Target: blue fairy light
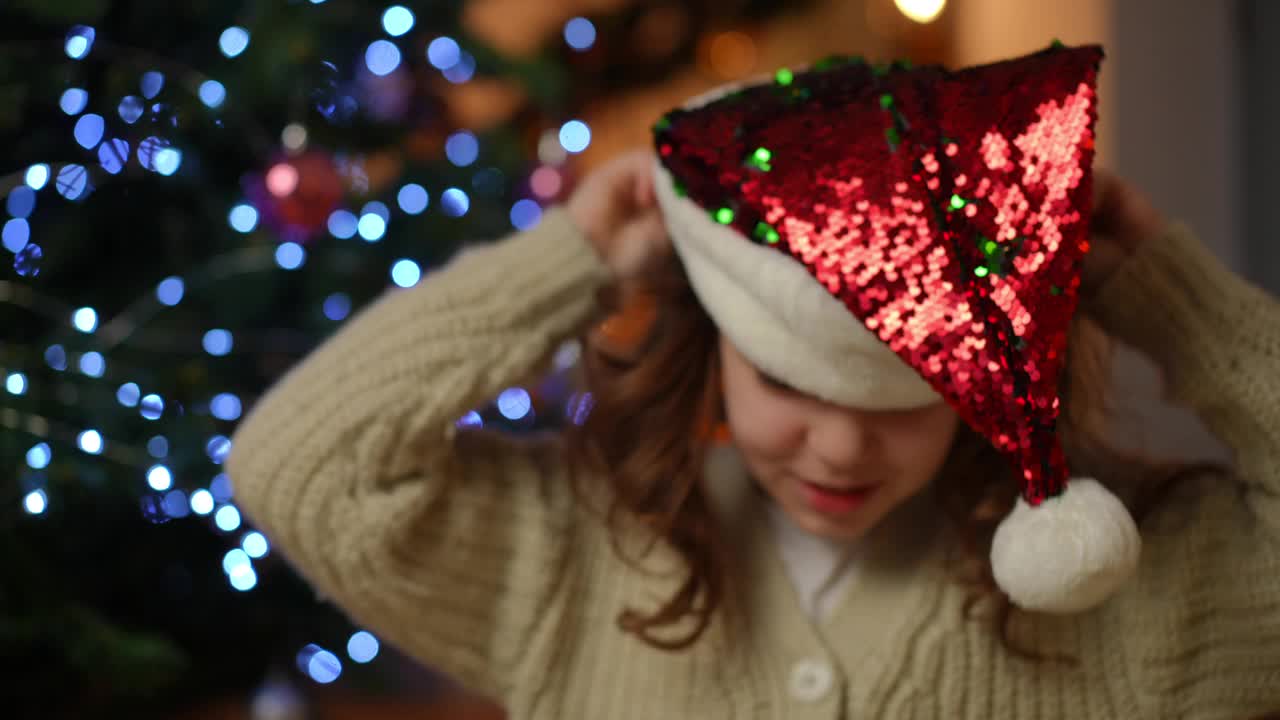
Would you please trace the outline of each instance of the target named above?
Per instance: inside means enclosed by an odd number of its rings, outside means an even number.
[[[90,307],[82,307],[73,312],[72,319],[72,325],[79,331],[87,334],[92,333],[97,329],[98,323],[98,317],[96,311]]]
[[[136,383],[128,382],[121,385],[118,389],[116,395],[117,400],[122,406],[129,407],[133,407],[137,406],[141,398],[140,388]]]
[[[5,249],[15,254],[23,250],[28,244],[30,237],[30,227],[27,219],[16,218],[6,221],[0,232],[0,239]]]
[[[154,490],[163,492],[171,488],[173,481],[172,472],[164,465],[159,464],[151,466],[146,474],[146,479],[149,486]]]
[[[370,212],[362,215],[358,222],[357,229],[360,236],[368,242],[376,242],[384,236],[386,229],[386,220],[381,216],[375,213]]]
[[[176,306],[182,299],[185,292],[185,282],[180,278],[175,276],[171,276],[161,281],[157,286],[156,291],[157,300],[162,304],[166,306]]]
[[[92,48],[96,35],[94,28],[83,25],[76,25],[71,28],[65,39],[64,48],[66,55],[73,60],[80,60],[87,56]]]
[[[230,211],[228,215],[228,221],[231,227],[238,232],[243,233],[250,233],[256,228],[259,220],[259,212],[251,205],[243,203],[234,206]]]
[[[566,43],[576,50],[583,51],[592,47],[596,39],[596,28],[591,21],[583,17],[574,17],[565,24],[563,33]]]
[[[17,372],[12,372],[6,377],[5,386],[7,392],[16,396],[24,395],[27,391],[29,384],[27,378],[23,373]]]
[[[179,489],[174,489],[164,494],[161,505],[166,515],[172,518],[179,518],[186,517],[191,511],[189,505],[189,500],[185,492]]]
[[[251,565],[244,565],[239,567],[233,572],[229,574],[229,581],[234,590],[245,592],[254,588],[257,583],[257,576]]]
[[[28,218],[33,211],[36,203],[36,191],[25,184],[21,184],[11,190],[6,200],[6,211],[15,218]]]
[[[377,215],[385,221],[389,223],[391,218],[391,212],[387,205],[379,201],[370,201],[364,205],[361,211],[362,215],[371,213]]]
[[[445,153],[450,162],[459,167],[465,167],[474,163],[478,156],[479,146],[476,136],[471,132],[463,130],[452,134],[447,139],[445,145]]]
[[[23,503],[23,507],[26,512],[31,515],[41,515],[47,510],[48,504],[48,500],[47,495],[43,489],[36,489],[29,492],[24,496]]]
[[[232,489],[229,477],[224,473],[220,473],[213,478],[210,484],[209,489],[216,501],[221,502],[228,502],[232,497]]]
[[[250,34],[245,28],[237,26],[232,26],[224,30],[221,34],[219,40],[219,47],[224,56],[229,58],[233,58],[241,54],[248,46],[250,39]]]
[[[217,510],[214,516],[214,520],[217,527],[224,532],[231,532],[237,529],[241,523],[241,516],[237,508],[231,505],[226,505]]]
[[[482,428],[484,424],[482,416],[476,411],[473,410],[468,412],[455,422],[456,427],[461,428]]]
[[[157,136],[149,136],[140,141],[138,144],[136,155],[139,162],[143,167],[149,170],[156,171],[156,157],[161,150],[168,147],[171,143],[167,140]]]
[[[104,170],[113,175],[122,171],[130,155],[130,148],[128,142],[119,138],[113,138],[101,144],[98,149],[99,163]]]
[[[128,124],[134,124],[140,119],[144,112],[144,107],[142,99],[133,95],[129,95],[122,98],[117,108],[117,112],[123,121]]]
[[[142,74],[140,81],[140,89],[145,99],[154,99],[162,90],[165,83],[165,77],[160,71],[151,70]]]
[[[26,277],[38,276],[40,269],[39,263],[43,255],[41,247],[34,243],[28,243],[25,247],[21,248],[17,253],[14,259],[13,266],[15,271],[19,276]]]
[[[518,420],[527,416],[532,406],[532,401],[528,392],[522,388],[510,388],[500,393],[496,402],[499,411],[503,416],[511,420]]]
[[[222,105],[226,97],[226,91],[224,86],[216,80],[209,79],[203,82],[198,89],[198,95],[200,99],[207,107],[216,109]]]
[[[211,462],[219,465],[223,463],[230,452],[232,447],[232,441],[225,436],[219,435],[215,435],[209,439],[206,445],[206,453]]]
[[[241,547],[248,556],[255,559],[264,557],[269,552],[269,544],[266,537],[261,533],[257,531],[250,531],[243,536],[241,543]]]
[[[356,235],[358,224],[358,220],[354,214],[347,210],[343,209],[339,209],[330,214],[327,223],[327,227],[329,231],[335,238],[342,239],[350,239]]]
[[[77,439],[77,445],[83,452],[94,455],[101,454],[104,448],[104,441],[101,434],[97,430],[89,429],[78,434]]]
[[[152,164],[155,172],[165,176],[172,176],[179,168],[182,161],[182,153],[174,147],[165,147],[156,151],[154,155]]]
[[[441,72],[449,82],[456,84],[461,84],[470,80],[474,75],[476,64],[474,57],[470,53],[462,52],[457,62],[450,67]]]
[[[585,123],[579,120],[571,120],[562,125],[559,132],[559,139],[563,148],[570,153],[580,153],[588,147],[591,137],[590,129]]]
[[[139,401],[140,414],[144,419],[151,420],[157,420],[162,416],[164,408],[164,403],[162,398],[158,395],[153,393],[143,396]]]
[[[337,322],[345,319],[349,314],[351,310],[351,299],[344,293],[334,293],[325,298],[322,309],[326,318],[332,321]]]
[[[427,47],[427,58],[431,65],[441,71],[448,70],[459,62],[461,55],[461,49],[455,40],[445,35],[434,39]]]
[[[388,7],[382,16],[382,24],[385,31],[393,37],[398,37],[410,32],[415,22],[414,14],[408,8],[398,5]]]
[[[342,665],[339,659],[332,653],[310,644],[299,655],[299,663],[310,678],[319,684],[328,684],[338,679],[342,671]]]
[[[278,266],[287,270],[294,270],[300,267],[304,264],[306,257],[305,251],[300,244],[292,242],[283,242],[277,248],[275,254],[275,260]]]
[[[59,371],[66,371],[67,363],[67,359],[65,349],[59,344],[55,344],[48,347],[44,355],[47,364],[52,368]]]
[[[510,212],[510,219],[513,226],[519,230],[527,230],[537,225],[542,215],[542,209],[534,200],[523,199],[514,203]]]
[[[417,215],[426,210],[429,204],[429,195],[424,187],[415,183],[410,183],[403,186],[398,193],[397,200],[400,207],[406,214]]]
[[[350,636],[347,646],[347,655],[356,663],[368,663],[376,657],[379,651],[379,644],[375,636],[365,631],[358,631]]]
[[[234,421],[240,417],[242,409],[240,399],[235,395],[231,393],[220,393],[212,398],[210,402],[210,412],[215,418],[226,421]]]
[[[102,377],[105,371],[105,361],[102,355],[95,351],[90,351],[85,353],[80,357],[79,366],[82,373],[91,377]]]
[[[84,89],[78,88],[69,88],[63,92],[60,97],[59,104],[60,109],[67,115],[72,116],[79,114],[87,106],[89,94]]]
[[[404,288],[408,288],[417,284],[421,278],[421,271],[419,265],[414,261],[407,259],[401,259],[394,263],[391,270],[391,276],[394,283],[398,286]]]
[[[207,515],[213,512],[215,502],[212,494],[208,490],[200,489],[193,492],[190,497],[189,503],[192,512],[198,515]]]
[[[165,458],[168,454],[169,450],[169,444],[166,437],[162,435],[157,435],[148,439],[146,446],[148,454],[157,459]]]
[[[78,119],[74,127],[73,133],[77,143],[86,149],[94,149],[103,137],[105,125],[102,116],[95,113],[90,113],[82,116]]]
[[[465,191],[452,187],[445,190],[441,196],[441,207],[443,212],[450,217],[460,217],[464,215],[468,212],[470,204],[469,198]]]
[[[72,163],[63,166],[59,171],[55,182],[55,186],[58,193],[68,200],[76,200],[82,198],[88,189],[88,173],[86,168],[82,165]]]
[[[219,357],[224,356],[230,353],[233,347],[233,337],[231,332],[225,329],[211,329],[203,335],[202,345],[205,351],[210,355]]]
[[[399,48],[391,41],[380,39],[369,44],[365,52],[365,63],[370,72],[378,76],[384,76],[390,74],[401,64],[401,54]]]
[[[39,163],[30,166],[25,173],[24,180],[25,184],[30,188],[37,191],[43,189],[47,183],[50,177],[50,165],[43,163]]]
[[[224,572],[229,575],[233,573],[238,567],[246,565],[252,566],[251,559],[247,552],[240,548],[234,548],[227,551],[224,555],[222,565]]]
[[[47,468],[52,459],[52,452],[49,445],[45,442],[41,442],[30,448],[26,454],[26,463],[31,469],[40,470]]]
[[[586,420],[593,406],[593,398],[590,392],[582,392],[571,395],[566,405],[566,413],[571,422],[577,425],[582,425]]]

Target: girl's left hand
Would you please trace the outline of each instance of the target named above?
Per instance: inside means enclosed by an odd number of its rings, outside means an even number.
[[[1094,208],[1090,231],[1092,247],[1085,257],[1081,271],[1081,298],[1086,301],[1094,297],[1123,263],[1142,243],[1155,237],[1164,229],[1166,222],[1164,217],[1137,188],[1108,171],[1097,168],[1094,173]]]

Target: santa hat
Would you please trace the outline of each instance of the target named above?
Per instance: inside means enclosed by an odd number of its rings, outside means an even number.
[[[781,70],[770,80],[719,89],[667,114],[656,126],[657,193],[670,233],[697,296],[721,330],[752,363],[800,390],[836,404],[872,409],[906,409],[943,401],[1011,461],[1021,484],[1020,500],[996,531],[990,555],[995,579],[1015,604],[1030,610],[1072,613],[1098,605],[1136,569],[1141,542],[1126,507],[1094,479],[1071,478],[1056,429],[1068,326],[1077,305],[1080,263],[1088,248],[1097,75],[1102,49],[1055,47],[1024,58],[958,71],[834,58],[802,71]]]

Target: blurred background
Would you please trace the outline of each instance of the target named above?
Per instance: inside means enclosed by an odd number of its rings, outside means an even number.
[[[1099,160],[1145,189],[1163,210],[1190,223],[1225,262],[1274,292],[1280,291],[1280,251],[1270,217],[1280,156],[1280,46],[1280,3],[1263,0],[553,0],[406,0],[396,5],[340,0],[8,0],[0,10],[0,194],[4,199],[0,292],[0,713],[5,718],[501,718],[499,707],[467,695],[347,620],[299,581],[236,509],[234,489],[220,469],[236,421],[268,384],[356,310],[389,287],[422,283],[465,242],[490,240],[537,223],[544,207],[562,200],[585,171],[620,150],[648,143],[652,122],[682,99],[713,86],[838,54],[962,66],[1039,50],[1054,41],[1104,43]],[[1115,380],[1141,421],[1125,437],[1151,451],[1199,456],[1223,453],[1192,417],[1161,407],[1155,370],[1141,358],[1124,353]],[[563,372],[575,362],[569,345],[547,379],[508,391],[458,421],[526,431],[573,421],[583,406]]]

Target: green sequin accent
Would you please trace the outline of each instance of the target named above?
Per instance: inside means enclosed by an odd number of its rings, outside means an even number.
[[[678,197],[687,197],[687,189],[685,184],[676,178],[673,183],[673,190]]]
[[[900,133],[896,127],[892,127],[885,130],[885,135],[891,151],[896,151],[897,148],[901,141]]]
[[[772,244],[776,244],[780,239],[779,233],[767,223],[759,221],[754,229],[754,237],[759,240]]]
[[[974,269],[974,273],[977,277],[981,278],[986,277],[989,273],[989,269],[984,266],[979,266]]]
[[[1059,295],[1062,293],[1062,289],[1056,285],[1050,285],[1050,291],[1051,295]]]
[[[732,209],[727,207],[723,207],[714,212],[714,219],[721,224],[731,224],[734,218],[734,213]]]
[[[880,96],[880,104],[883,109],[888,109],[893,106],[894,101],[891,94],[886,93]]]
[[[1051,49],[1061,49],[1065,47],[1065,44],[1059,39],[1055,38],[1051,44]]]
[[[953,194],[950,199],[949,205],[951,209],[957,210],[963,208],[968,204],[966,200],[957,194]]]
[[[762,147],[758,147],[748,159],[746,164],[759,170],[767,172],[771,170],[771,163],[772,153],[769,149]]]
[[[986,255],[991,255],[995,253],[998,248],[998,244],[991,240],[986,240],[983,244],[983,250]]]
[[[779,85],[788,86],[794,81],[794,73],[788,68],[783,67],[776,71],[775,80]]]
[[[877,77],[883,77],[888,75],[891,70],[891,66],[886,63],[880,63],[872,65],[872,73]]]
[[[671,127],[671,122],[668,116],[663,116],[654,124],[653,131],[658,132],[665,131]]]

